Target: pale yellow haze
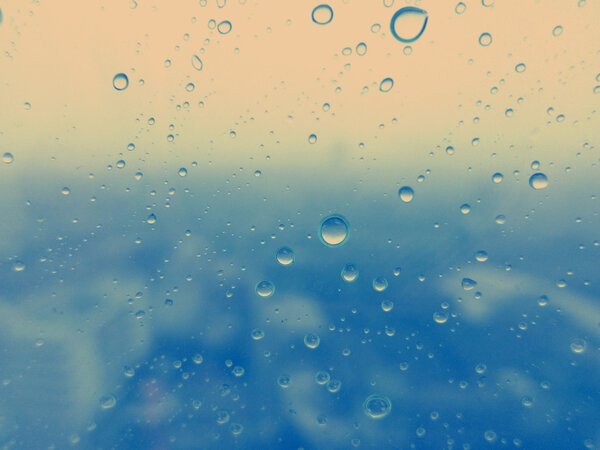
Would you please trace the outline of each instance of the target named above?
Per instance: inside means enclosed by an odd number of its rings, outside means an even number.
[[[314,24],[310,11],[321,2],[303,1],[228,1],[221,9],[215,0],[203,5],[195,1],[87,1],[42,0],[35,2],[11,0],[0,2],[3,20],[0,26],[0,148],[13,153],[16,161],[45,164],[52,159],[95,165],[114,162],[120,153],[128,156],[126,145],[134,141],[138,155],[159,159],[203,160],[212,151],[211,158],[231,161],[287,152],[286,160],[306,164],[338,145],[358,156],[360,141],[382,158],[425,158],[430,151],[442,154],[446,142],[471,148],[472,136],[505,150],[510,146],[543,146],[560,158],[561,146],[579,144],[598,136],[600,95],[593,92],[600,67],[600,2],[513,0],[498,0],[489,8],[476,1],[467,1],[464,14],[455,13],[456,1],[396,2],[389,8],[381,1],[330,1],[334,19],[327,25]],[[392,37],[389,22],[395,11],[406,6],[418,6],[429,13],[426,29],[417,41],[407,45]],[[129,88],[119,92],[112,87],[113,76],[121,71],[129,76]],[[232,22],[232,31],[224,36],[209,25],[210,20]],[[380,93],[379,83],[388,76],[395,82],[391,92]],[[485,48],[477,41],[483,32],[491,33],[493,42]],[[204,62],[201,72],[192,67],[193,54]],[[363,41],[368,46],[365,56],[358,55],[355,47]],[[319,136],[316,145],[307,143],[311,132]],[[514,70],[519,62],[527,66],[522,74]],[[553,36],[553,28],[563,26],[562,35]],[[507,107],[515,111],[513,118],[504,117]],[[564,113],[565,121],[557,125],[556,115]],[[185,89],[189,82],[196,86],[192,92]],[[353,51],[348,56],[342,53],[347,46]],[[157,119],[155,125],[147,125],[150,117]],[[324,102],[332,106],[324,112]]]

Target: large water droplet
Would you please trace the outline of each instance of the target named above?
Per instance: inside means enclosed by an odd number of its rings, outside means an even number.
[[[273,295],[275,291],[275,286],[269,281],[262,281],[258,283],[257,284],[255,289],[257,294],[262,297],[269,297]]]
[[[277,382],[280,387],[284,388],[284,389],[289,387],[291,383],[291,379],[289,375],[284,374],[279,376]]]
[[[412,201],[414,197],[414,192],[412,188],[408,186],[403,186],[405,187],[400,188],[398,192],[398,194],[400,198],[403,202],[407,203]]]
[[[14,262],[12,266],[13,271],[20,272],[24,270],[25,270],[25,265],[22,261],[18,260]]]
[[[321,25],[325,25],[331,22],[333,17],[333,10],[328,4],[322,4],[315,7],[312,12],[311,16],[314,23]]]
[[[526,65],[524,63],[520,63],[515,66],[515,71],[518,73],[523,73],[526,69]]]
[[[349,237],[349,225],[346,219],[340,215],[332,215],[323,219],[320,224],[319,235],[321,242],[326,245],[331,247],[335,247],[343,245]]]
[[[586,347],[586,343],[584,339],[576,338],[572,340],[570,344],[570,348],[573,353],[582,353],[584,352]]]
[[[114,76],[113,81],[113,86],[116,90],[120,91],[124,90],[128,87],[129,83],[129,81],[127,75],[123,73],[119,73]]]
[[[532,175],[531,176],[529,180],[529,183],[532,188],[536,190],[543,189],[547,187],[548,185],[548,179],[546,175],[543,173],[539,172]]]
[[[388,92],[392,89],[394,83],[392,78],[387,77],[380,82],[379,89],[380,91],[385,93]]]
[[[423,33],[426,27],[428,19],[428,15],[425,10],[415,7],[404,7],[397,11],[393,16],[391,20],[390,27],[392,35],[398,40],[405,43],[415,42]]]
[[[282,247],[277,251],[276,258],[279,263],[284,266],[292,264],[295,260],[295,256],[293,250],[287,247]]]
[[[380,419],[388,415],[391,411],[392,405],[390,400],[385,396],[377,394],[373,394],[366,398],[363,404],[364,411],[367,416],[374,419]]]
[[[384,277],[376,277],[373,281],[372,285],[373,285],[374,290],[381,292],[388,288],[388,282],[386,278]]]

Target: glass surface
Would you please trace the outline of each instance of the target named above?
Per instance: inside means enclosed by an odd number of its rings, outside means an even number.
[[[202,0],[186,1],[1,1],[0,6],[0,275],[0,442],[3,448],[202,448],[381,449],[404,448],[596,448],[600,446],[600,274],[600,117],[600,4],[592,0],[350,1]]]

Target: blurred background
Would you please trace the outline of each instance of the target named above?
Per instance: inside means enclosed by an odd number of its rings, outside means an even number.
[[[371,1],[289,2],[241,0],[54,2],[0,0],[0,314],[0,442],[4,448],[283,448],[298,449],[493,448],[596,448],[600,446],[600,284],[599,151],[600,63],[599,4],[591,0]]]

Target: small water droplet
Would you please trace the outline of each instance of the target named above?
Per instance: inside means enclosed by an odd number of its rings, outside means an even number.
[[[553,36],[557,37],[561,35],[563,31],[563,27],[560,25],[558,25],[554,27],[552,31]]]
[[[515,71],[518,73],[523,73],[526,69],[526,65],[524,63],[520,63],[515,66]]]
[[[415,7],[404,7],[397,11],[392,17],[390,24],[391,33],[399,42],[410,43],[416,41],[424,33],[428,19],[428,15],[425,10]]]
[[[376,394],[371,395],[364,401],[363,406],[364,411],[367,416],[374,419],[381,419],[388,415],[391,412],[392,406],[391,402],[388,397],[382,395]]]
[[[476,285],[477,287],[477,283],[475,280],[468,278],[463,278],[461,284],[462,288],[467,291],[470,290],[472,290]]]
[[[356,280],[359,274],[359,272],[355,265],[351,264],[346,264],[343,268],[341,272],[341,276],[344,280],[348,282],[352,282]]]
[[[304,336],[304,343],[308,348],[313,349],[317,348],[319,346],[320,342],[320,338],[317,334],[311,333],[308,334]]]
[[[386,278],[384,277],[377,277],[373,280],[372,284],[375,291],[381,292],[388,288],[388,282]]]
[[[292,264],[295,260],[295,256],[293,250],[287,247],[282,247],[277,251],[276,258],[278,262],[282,265],[286,266]]]
[[[116,404],[116,399],[114,395],[110,394],[111,395],[102,396],[100,399],[100,407],[103,409],[108,409],[113,408]]]
[[[358,56],[363,56],[365,55],[367,51],[367,47],[366,43],[362,42],[358,44],[357,45],[355,49]]]
[[[322,243],[330,247],[337,247],[343,245],[347,240],[349,236],[349,225],[347,220],[342,215],[330,215],[321,221],[319,229],[319,236]]]
[[[121,91],[127,89],[129,82],[127,75],[123,73],[117,73],[113,78],[113,86],[117,91]]]
[[[586,348],[586,342],[584,339],[576,338],[572,340],[570,344],[570,348],[573,353],[575,353],[579,354],[584,352]]]
[[[251,332],[251,336],[253,340],[261,340],[265,335],[264,331],[260,329],[253,329]]]
[[[178,171],[178,175],[181,177],[185,177],[187,174],[188,173],[186,168],[180,168]]]
[[[383,300],[381,303],[381,307],[383,311],[388,312],[392,310],[394,305],[393,301],[389,300]]]
[[[487,261],[488,257],[488,255],[486,251],[480,250],[481,251],[477,251],[475,255],[476,260],[480,262],[484,262]]]
[[[195,55],[193,55],[191,59],[191,61],[193,68],[199,71],[201,71],[203,68],[203,62],[199,56]]]
[[[61,190],[62,195],[69,196],[71,192],[70,188],[66,187],[63,187]]]
[[[433,314],[433,318],[436,323],[441,324],[447,322],[449,316],[447,311],[438,311]]]
[[[274,284],[269,281],[262,281],[258,283],[257,284],[255,288],[257,294],[262,297],[269,297],[273,295],[275,291],[275,287]]]
[[[392,79],[392,78],[387,77],[380,82],[379,89],[381,92],[385,93],[389,92],[392,88],[394,83]]]
[[[490,33],[484,32],[486,33],[482,33],[479,37],[479,43],[480,45],[485,47],[489,46],[492,42],[492,37]]]
[[[280,387],[285,389],[289,387],[291,383],[291,379],[289,375],[283,374],[278,377],[277,382]]]
[[[13,271],[18,272],[24,271],[26,267],[25,265],[22,261],[18,260],[14,262],[12,266]]]
[[[6,164],[11,164],[14,160],[14,159],[13,155],[9,152],[5,152],[2,157],[2,161]]]
[[[498,184],[502,182],[503,180],[503,174],[498,172],[492,175],[492,179],[493,183]]]
[[[341,389],[342,383],[340,380],[334,379],[332,379],[327,382],[326,387],[329,392],[334,393],[338,392]]]
[[[414,197],[414,191],[411,187],[407,186],[403,186],[405,187],[400,188],[398,192],[399,197],[403,202],[408,203],[412,201]]]
[[[321,25],[325,25],[331,22],[333,18],[333,10],[328,4],[322,4],[315,7],[312,11],[311,17],[314,23]]]
[[[539,172],[532,175],[531,176],[529,180],[529,183],[532,188],[536,190],[543,189],[547,187],[548,185],[548,179],[546,175],[543,173]]]
[[[462,205],[461,204],[460,209],[461,213],[465,215],[469,214],[471,210],[471,208],[469,204],[466,203]]]
[[[461,2],[460,2],[455,6],[455,10],[456,14],[460,15],[464,13],[465,12],[467,7],[465,3]]]
[[[226,20],[224,20],[217,25],[217,30],[220,34],[224,35],[229,33],[232,29],[232,25],[230,21]]]
[[[327,383],[330,379],[330,375],[328,372],[324,371],[318,371],[315,375],[315,380],[317,384],[323,385]]]
[[[156,215],[153,213],[147,217],[146,222],[149,224],[155,224],[157,220]]]
[[[317,138],[316,134],[310,134],[308,140],[309,144],[315,144],[317,142]]]

